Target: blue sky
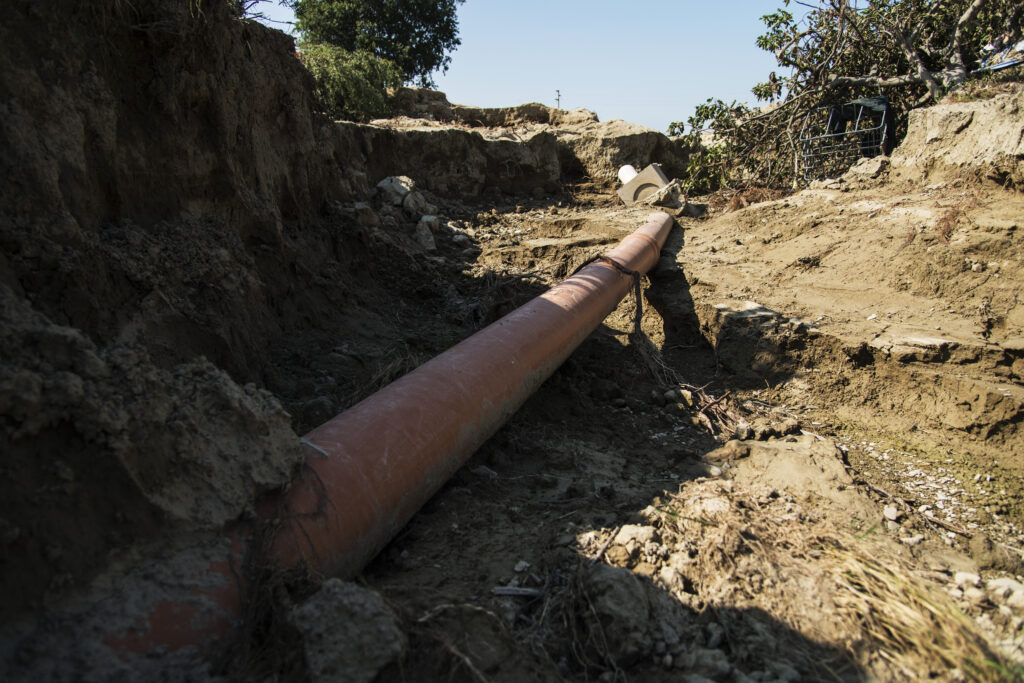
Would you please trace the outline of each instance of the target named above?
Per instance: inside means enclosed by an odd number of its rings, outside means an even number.
[[[508,106],[534,101],[554,106],[560,89],[562,108],[584,107],[596,112],[602,121],[618,118],[665,131],[671,121],[685,120],[698,104],[710,97],[755,103],[750,88],[776,67],[772,56],[756,47],[755,38],[764,31],[760,17],[782,5],[782,0],[694,0],[626,2],[564,0],[501,2],[494,0],[467,0],[459,9],[461,46],[454,52],[448,73],[435,76],[438,86],[455,103],[488,107]],[[269,1],[260,8],[274,18],[289,20],[289,11]]]

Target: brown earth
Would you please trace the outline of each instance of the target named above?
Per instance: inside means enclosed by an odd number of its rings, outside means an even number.
[[[0,662],[4,680],[156,679],[375,680],[965,680],[1019,678],[1024,621],[1021,403],[1024,350],[1019,243],[1022,89],[981,102],[947,104],[913,115],[907,141],[885,165],[867,161],[839,180],[769,201],[756,192],[731,202],[709,197],[705,219],[682,217],[644,289],[642,339],[631,334],[634,302],[627,300],[421,511],[353,584],[257,567],[264,579],[215,666],[184,650],[130,661],[113,660],[96,636],[111,618],[135,623],[134,602],[190,585],[190,569],[215,552],[223,526],[250,514],[260,493],[286,485],[302,462],[297,436],[527,300],[641,224],[648,209],[622,207],[610,191],[617,166],[661,161],[676,174],[687,152],[654,130],[531,104],[494,111],[448,104],[443,95],[406,91],[403,117],[366,125],[325,121],[312,110],[309,84],[283,35],[232,17],[224,6],[183,2],[61,3],[50,12],[18,0],[0,28],[6,68],[0,76],[0,289],[0,582],[4,586]],[[416,201],[394,206],[374,186],[393,174],[410,176],[419,189]]]

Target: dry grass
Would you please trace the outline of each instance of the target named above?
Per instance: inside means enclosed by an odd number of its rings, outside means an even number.
[[[988,681],[1023,680],[1020,669],[993,650],[972,620],[960,611],[946,594],[945,587],[915,572],[907,560],[871,527],[858,538],[783,495],[777,497],[732,489],[716,481],[688,487],[686,497],[674,496],[657,508],[663,537],[695,545],[695,563],[687,575],[701,600],[713,608],[759,608],[810,640],[846,651],[859,668],[882,679],[898,678]]]
[[[990,681],[1018,680],[1021,672],[994,653],[973,622],[945,597],[902,567],[888,562],[884,564],[854,548],[837,546],[822,558],[822,563],[835,577],[838,589],[835,598],[839,617],[852,626],[860,629],[876,654],[890,664],[894,670],[910,679],[945,675],[955,680]]]
[[[414,352],[405,344],[399,344],[386,349],[369,374],[354,388],[345,402],[345,406],[350,406],[375,393],[392,382],[410,372],[427,360]]]

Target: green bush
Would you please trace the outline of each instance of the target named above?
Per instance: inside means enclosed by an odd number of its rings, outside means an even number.
[[[390,114],[385,90],[402,84],[402,75],[398,67],[392,62],[364,51],[349,51],[333,45],[306,43],[300,46],[300,55],[302,62],[316,80],[315,96],[323,111],[334,118],[365,122],[373,118],[379,118]]]

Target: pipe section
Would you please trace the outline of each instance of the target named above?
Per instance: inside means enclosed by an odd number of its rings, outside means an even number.
[[[354,577],[474,452],[489,438],[598,326],[632,287],[632,277],[609,263],[599,260],[467,339],[305,435],[304,441],[311,446],[307,464],[311,472],[294,482],[282,498],[265,502],[259,515],[269,519],[286,510],[269,554],[281,567],[293,567],[303,562],[329,576]],[[163,648],[171,651],[190,644],[201,646],[237,614],[242,589],[238,573],[251,530],[240,529],[225,544],[226,559],[209,563],[199,587],[179,604],[165,600],[154,605],[146,619],[121,632],[110,633],[104,641],[122,656]],[[625,269],[643,274],[655,265],[674,220],[660,212],[604,255]]]

